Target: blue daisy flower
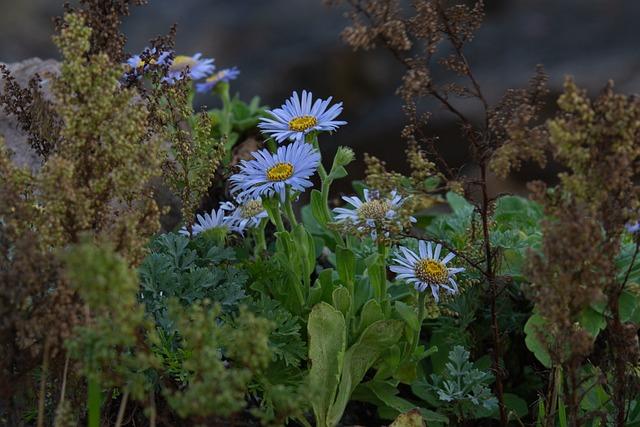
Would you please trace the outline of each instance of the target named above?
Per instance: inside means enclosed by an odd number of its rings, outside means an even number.
[[[210,213],[206,213],[203,215],[198,214],[196,223],[192,225],[192,235],[194,236],[214,228],[229,228],[229,219],[225,215],[225,211],[222,207],[217,210],[213,209]],[[189,232],[186,227],[182,227],[179,231],[180,234],[189,236]]]
[[[396,278],[412,284],[418,292],[423,292],[429,287],[436,302],[439,302],[439,291],[441,287],[451,294],[458,293],[458,286],[455,280],[454,275],[465,270],[462,268],[451,268],[447,267],[447,263],[455,257],[453,251],[440,260],[442,245],[437,243],[434,250],[431,242],[426,242],[421,240],[419,243],[419,255],[404,246],[398,247],[401,253],[397,253],[394,260],[397,264],[389,267],[392,272],[397,273]]]
[[[364,199],[362,200],[355,196],[348,197],[344,196],[341,198],[353,208],[347,208],[341,207],[333,209],[336,222],[352,223],[359,232],[369,233],[374,241],[378,236],[378,231],[383,230],[387,237],[389,233],[384,230],[388,230],[393,223],[397,225],[402,225],[402,220],[398,214],[400,208],[406,200],[394,190],[390,193],[390,197],[386,198],[381,197],[378,191],[372,190],[364,189]],[[409,222],[416,222],[416,218],[409,216]]]
[[[299,141],[289,145],[279,147],[276,153],[271,153],[266,148],[253,153],[254,160],[244,160],[239,164],[240,172],[230,177],[231,187],[231,192],[238,192],[241,200],[255,199],[265,196],[270,197],[278,193],[282,201],[286,198],[286,187],[291,187],[292,190],[302,192],[313,185],[309,179],[314,173],[319,165],[321,157],[318,151],[309,144]]]
[[[236,67],[231,68],[223,69],[214,73],[214,74],[209,77],[202,83],[196,84],[196,91],[200,93],[206,93],[212,90],[218,83],[223,82],[228,82],[237,78],[241,71]]]
[[[640,222],[638,221],[630,223],[629,223],[625,225],[626,230],[630,233],[633,234],[638,233],[636,232],[640,231]]]
[[[188,67],[188,72],[186,75],[193,80],[198,80],[207,77],[213,73],[215,69],[214,63],[214,59],[205,58],[201,59],[201,53],[197,53],[192,56],[177,55],[172,61],[169,68],[169,72],[165,80],[166,81],[171,84],[181,79]]]
[[[268,217],[268,215],[262,204],[262,199],[249,199],[241,202],[237,200],[236,204],[229,202],[225,202],[221,204],[221,208],[230,213],[227,217],[231,229],[241,234],[248,228],[253,228],[258,226],[263,219]]]
[[[147,70],[150,65],[162,65],[166,64],[169,59],[171,52],[163,52],[158,55],[158,60],[150,59],[152,60],[148,62],[143,61],[142,55],[138,54],[134,55],[127,59],[126,64],[139,75],[142,75]],[[156,52],[156,48],[145,48],[146,53],[147,51],[147,56],[155,56]]]
[[[347,122],[334,120],[343,110],[341,101],[328,109],[332,96],[325,100],[319,99],[313,102],[312,93],[304,90],[300,99],[298,93],[294,91],[292,96],[279,108],[267,111],[271,118],[261,118],[258,126],[264,133],[272,136],[279,144],[288,139],[294,141],[304,141],[306,135],[313,131],[333,131]]]

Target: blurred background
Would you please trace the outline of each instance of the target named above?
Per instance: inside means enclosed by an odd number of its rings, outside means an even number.
[[[214,57],[219,68],[238,66],[243,74],[231,86],[246,100],[258,94],[267,105],[278,107],[293,90],[305,88],[322,97],[332,96],[345,104],[344,119],[350,123],[332,137],[320,142],[329,155],[339,145],[349,145],[357,151],[358,163],[351,169],[354,178],[362,177],[362,154],[366,152],[384,158],[391,169],[404,170],[404,144],[398,139],[403,122],[400,99],[394,95],[403,71],[387,51],[381,50],[354,53],[340,40],[340,32],[349,22],[340,8],[330,8],[318,0],[150,0],[149,5],[135,8],[124,26],[128,39],[128,52],[135,53],[143,49],[151,38],[166,33],[172,24],[178,23],[177,51],[180,55],[202,52],[204,57]],[[572,74],[579,84],[594,94],[610,79],[614,79],[618,90],[634,94],[640,90],[640,0],[487,0],[487,14],[485,23],[468,49],[468,55],[484,91],[492,102],[497,101],[508,87],[525,86],[537,63],[543,63],[549,74],[553,97],[557,96],[565,75]],[[62,13],[62,2],[57,0],[0,0],[0,61],[12,63],[33,57],[56,58],[57,54],[51,41],[52,28],[51,17]],[[453,119],[435,107],[430,130],[438,136],[447,157],[456,165],[464,166],[466,151]],[[509,182],[499,184],[502,188],[517,192],[523,192],[523,182],[544,173],[529,166]],[[201,95],[196,101],[202,105],[215,106],[215,99]],[[475,113],[473,106],[466,106],[470,115]]]

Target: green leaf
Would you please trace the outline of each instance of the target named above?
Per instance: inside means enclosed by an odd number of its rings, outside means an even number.
[[[566,407],[562,398],[560,397],[558,401],[558,414],[559,426],[562,427],[567,427],[568,423],[566,411]]]
[[[337,167],[331,171],[330,175],[330,179],[335,180],[335,179],[339,179],[347,176],[349,174],[348,173],[344,167],[340,166]]]
[[[504,393],[503,398],[504,396],[504,401],[506,408],[512,411],[519,417],[523,417],[527,415],[529,410],[527,402],[523,399],[516,395],[511,393]]]
[[[341,418],[351,395],[356,386],[360,383],[368,369],[377,361],[381,354],[400,339],[404,326],[402,322],[395,320],[380,320],[370,325],[362,334],[356,343],[347,350],[344,359],[344,365],[337,396],[328,413],[327,425],[337,425]]]
[[[436,407],[442,405],[432,387],[425,378],[421,378],[411,384],[411,389],[412,393],[424,401],[431,406]]]
[[[457,216],[466,217],[471,216],[475,208],[463,197],[453,192],[448,192],[446,196],[446,200],[453,211]]]
[[[511,223],[525,226],[537,227],[539,222],[543,216],[542,207],[537,203],[531,200],[517,196],[503,196],[497,200],[493,216],[494,220],[499,226]]]
[[[386,289],[386,272],[384,262],[379,254],[373,254],[365,259],[365,263],[367,266],[367,274],[369,278],[371,286],[376,294],[376,295]]]
[[[550,368],[551,366],[551,359],[546,347],[540,339],[538,335],[544,333],[547,327],[544,318],[538,314],[533,314],[525,324],[524,331],[526,335],[525,339],[525,343],[527,347],[545,367]]]
[[[333,306],[343,314],[347,319],[349,310],[351,303],[351,297],[349,292],[346,287],[341,286],[333,290],[332,296]]]
[[[346,286],[351,289],[354,281],[356,270],[356,260],[355,255],[352,250],[340,246],[336,246],[336,266],[341,282]]]
[[[449,424],[449,418],[415,404],[405,399],[395,396],[398,392],[395,386],[387,382],[376,381],[372,381],[366,384],[376,396],[378,398],[388,406],[399,413],[406,412],[417,407],[423,419],[429,423],[440,423]]]
[[[312,213],[314,217],[318,222],[323,227],[333,219],[328,215],[324,200],[320,191],[315,189],[311,191],[311,205]]]
[[[363,385],[369,388],[374,394],[374,395],[388,406],[394,409],[399,413],[404,413],[418,407],[416,404],[397,396],[398,392],[396,385],[389,381],[383,381],[373,380]]]
[[[360,335],[363,331],[373,323],[379,320],[383,319],[383,313],[381,308],[378,302],[374,299],[370,299],[363,307],[360,316],[360,321],[358,327],[358,331]]]
[[[606,327],[606,320],[604,315],[590,307],[586,307],[579,315],[579,322],[582,327],[595,339],[598,335],[600,331]]]
[[[327,414],[333,403],[340,378],[345,355],[346,337],[346,329],[345,320],[342,313],[328,304],[322,302],[314,306],[309,316],[307,328],[309,339],[309,357],[311,365],[309,372],[309,379],[311,403],[316,419],[316,424],[323,427],[327,425]]]
[[[619,301],[619,306],[620,318],[622,322],[627,322],[640,323],[640,296],[634,294],[630,292],[625,290],[620,296]]]
[[[414,308],[400,301],[396,301],[395,308],[400,317],[403,319],[410,328],[414,332],[419,330],[420,326],[417,314]]]

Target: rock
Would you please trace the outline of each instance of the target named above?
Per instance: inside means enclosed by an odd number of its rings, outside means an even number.
[[[0,136],[2,136],[6,145],[13,153],[13,159],[16,164],[23,167],[27,167],[34,171],[38,170],[41,164],[41,159],[30,146],[27,141],[27,135],[20,127],[15,116],[6,113],[4,109],[0,109]],[[51,96],[50,87],[51,77],[59,72],[59,63],[54,60],[42,60],[38,58],[32,58],[17,63],[5,64],[15,79],[22,87],[26,87],[31,79],[37,74],[41,77],[42,81],[41,85],[45,98]],[[4,90],[4,85],[0,85],[0,92]]]

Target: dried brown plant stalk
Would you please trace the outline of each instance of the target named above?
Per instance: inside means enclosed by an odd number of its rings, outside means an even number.
[[[481,219],[484,260],[481,273],[485,278],[491,310],[493,345],[493,368],[496,378],[496,392],[499,402],[501,425],[507,426],[507,416],[504,404],[503,380],[505,375],[500,362],[502,355],[502,337],[498,322],[497,300],[502,294],[500,280],[496,277],[497,255],[491,246],[489,221],[494,200],[490,195],[487,180],[488,169],[498,149],[510,141],[531,136],[519,133],[524,124],[535,122],[546,94],[546,76],[540,67],[527,90],[510,90],[498,105],[491,108],[465,54],[465,45],[472,40],[484,17],[484,4],[480,0],[472,6],[461,4],[448,5],[438,0],[416,0],[411,2],[411,13],[402,12],[399,0],[345,0],[327,2],[333,4],[345,3],[350,7],[348,14],[353,24],[343,31],[343,39],[355,49],[370,49],[379,45],[387,49],[406,68],[398,94],[403,100],[408,123],[402,131],[402,138],[412,146],[420,146],[446,183],[444,188],[455,189],[462,183],[463,191],[470,194],[477,189],[480,195],[475,205]],[[467,179],[450,167],[437,148],[435,139],[427,136],[424,130],[430,114],[419,109],[420,99],[433,98],[458,121],[463,138],[468,142],[470,157],[480,170],[479,179]],[[459,108],[459,100],[475,100],[482,108],[482,120],[474,120]],[[439,82],[434,80],[434,68],[439,66],[450,71],[451,80]]]

